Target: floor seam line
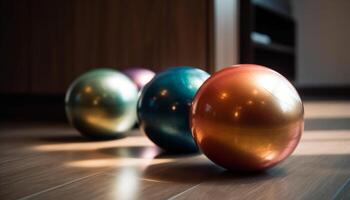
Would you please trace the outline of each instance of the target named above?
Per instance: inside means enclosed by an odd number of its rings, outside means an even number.
[[[339,194],[341,194],[343,190],[347,188],[346,186],[349,185],[350,181],[350,177],[349,177],[340,188],[336,191],[331,199],[334,200],[336,200]]]
[[[24,200],[29,199],[38,195],[54,190],[65,186],[71,184],[85,179],[88,178],[98,175],[103,173],[104,172],[99,172],[97,173],[96,173],[89,175],[70,181],[64,183],[53,187],[48,188],[32,194],[24,196],[25,197],[18,198],[18,200]]]
[[[173,200],[189,191],[195,188],[201,184],[202,183],[199,183],[195,185],[177,194],[167,199],[168,200]]]

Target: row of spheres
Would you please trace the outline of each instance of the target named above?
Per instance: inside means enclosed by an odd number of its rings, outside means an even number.
[[[288,80],[278,73],[266,67],[255,65],[235,65],[223,69],[211,75],[200,69],[189,67],[177,67],[166,70],[156,75],[151,71],[142,68],[126,70],[122,73],[112,69],[99,69],[88,72],[74,81],[69,88],[66,95],[66,112],[70,123],[82,134],[94,139],[108,139],[121,137],[134,126],[137,118],[140,128],[151,141],[161,148],[169,152],[186,153],[202,152],[215,163],[229,170],[235,170],[254,171],[267,169],[277,164],[289,156],[297,146],[303,132],[304,120],[304,111],[302,102],[296,90]]]

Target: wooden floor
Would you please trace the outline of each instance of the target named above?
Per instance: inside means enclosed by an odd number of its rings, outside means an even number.
[[[95,142],[84,139],[75,130],[63,124],[0,123],[0,199],[116,199],[120,200],[143,199],[315,199],[350,199],[350,102],[342,102],[306,102],[306,128],[300,144],[292,156],[279,165],[263,173],[253,174],[241,174],[230,172],[216,166],[202,155],[169,155],[160,150],[136,130],[130,132],[130,137],[112,141],[101,141]]]

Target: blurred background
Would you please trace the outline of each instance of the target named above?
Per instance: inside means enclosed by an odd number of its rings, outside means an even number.
[[[158,72],[170,67],[184,65],[199,67],[211,73],[230,65],[241,63],[252,63],[264,65],[276,70],[288,78],[296,87],[304,99],[342,99],[350,97],[350,58],[349,54],[350,38],[350,1],[345,0],[164,0],[11,0],[1,0],[1,28],[0,44],[1,58],[0,74],[1,120],[65,120],[64,107],[64,95],[70,83],[78,76],[90,69],[102,67],[114,68],[119,70],[139,66]]]

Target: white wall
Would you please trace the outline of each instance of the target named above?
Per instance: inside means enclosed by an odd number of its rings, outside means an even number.
[[[350,86],[350,0],[292,0],[292,11],[297,23],[297,84],[303,86]]]
[[[238,0],[214,0],[214,31],[215,53],[214,57],[215,61],[215,69],[216,71],[228,66],[238,63],[239,59],[239,39],[238,41],[239,33],[239,9]]]

